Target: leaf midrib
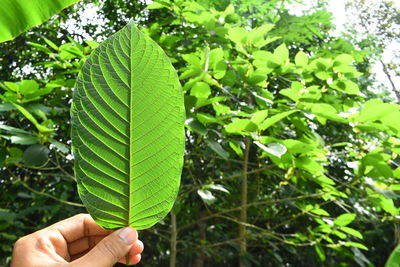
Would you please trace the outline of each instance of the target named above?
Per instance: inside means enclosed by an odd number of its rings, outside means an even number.
[[[131,172],[132,172],[133,160],[133,134],[132,136],[133,129],[133,125],[132,121],[133,115],[133,108],[132,110],[133,102],[133,94],[132,92],[133,90],[132,86],[133,74],[132,68],[133,64],[133,33],[132,28],[134,27],[131,23],[129,35],[130,37],[129,43],[130,45],[130,59],[129,64],[130,62],[129,69],[130,73],[129,88],[129,109],[130,111],[129,124],[129,175],[128,180],[129,178],[129,188],[128,195],[129,199],[128,216],[128,226],[132,225],[131,224],[131,218],[132,196],[131,194],[133,190],[132,185],[132,180],[133,176]]]

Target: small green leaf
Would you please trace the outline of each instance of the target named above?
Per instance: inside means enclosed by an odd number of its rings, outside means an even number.
[[[287,147],[289,153],[295,154],[302,153],[306,153],[313,150],[316,147],[312,145],[302,142],[298,140],[292,139],[285,139],[287,140],[283,140],[283,144]]]
[[[334,65],[348,65],[354,61],[354,59],[351,55],[347,54],[340,54],[342,55],[338,55],[334,60]]]
[[[33,80],[23,80],[20,84],[19,90],[21,94],[27,95],[25,94],[31,94],[35,92],[39,89],[39,86],[37,82]]]
[[[287,152],[287,150],[285,146],[279,143],[270,143],[265,145],[255,141],[254,144],[255,144],[266,152],[275,156],[279,158]]]
[[[324,216],[330,216],[330,214],[328,212],[321,208],[315,208],[309,211],[312,213],[313,213],[317,215]]]
[[[246,119],[239,119],[226,125],[224,129],[226,133],[232,134],[245,135],[249,135],[250,132],[254,132],[257,131],[258,128],[256,124],[250,120]]]
[[[212,141],[207,141],[207,145],[215,152],[220,156],[225,159],[228,159],[229,157],[229,152],[226,151],[218,142]]]
[[[209,205],[213,204],[214,203],[216,199],[212,193],[212,192],[208,190],[204,190],[201,189],[197,190],[197,192],[198,194],[204,202],[205,203]]]
[[[24,151],[23,158],[24,164],[28,166],[40,166],[44,165],[47,161],[49,152],[50,152],[48,148],[44,146],[39,144],[36,144],[29,147]]]
[[[340,226],[345,226],[351,223],[356,218],[356,214],[346,213],[341,215],[334,220],[334,224]]]
[[[215,190],[223,192],[229,194],[229,192],[223,185],[215,184],[207,184],[209,185],[205,185],[204,184],[203,189],[210,190]]]
[[[266,120],[265,119],[268,115],[268,110],[260,110],[262,111],[258,111],[254,113],[251,119],[251,121],[255,123],[257,125],[259,125],[262,121]]]
[[[155,1],[146,6],[146,9],[150,10],[159,9],[166,7],[165,4],[158,2]]]
[[[39,138],[37,136],[27,135],[14,135],[13,137],[12,135],[10,139],[11,143],[25,145],[30,145],[35,144],[39,142]]]
[[[191,93],[189,94],[198,98],[208,98],[209,95],[210,97],[211,91],[210,86],[207,84],[203,82],[197,82],[191,89]]]
[[[315,175],[323,175],[324,171],[324,167],[318,162],[313,159],[311,159],[307,156],[302,156],[295,159],[296,168],[297,167],[303,169]]]
[[[355,247],[365,250],[368,250],[368,248],[364,245],[360,243],[356,242],[345,242],[344,245],[348,247],[352,246]]]
[[[346,123],[347,121],[347,119],[339,116],[337,111],[332,105],[324,103],[313,103],[315,104],[311,104],[311,112],[316,115],[328,119],[339,122]]]
[[[394,104],[390,104],[384,103],[380,100],[376,99],[372,99],[365,102],[364,106],[356,120],[360,122],[371,122],[380,119],[386,115],[393,113],[399,110],[399,106]]]
[[[228,143],[230,147],[234,150],[237,155],[241,158],[243,157],[243,151],[241,147],[238,142],[233,141],[229,141]]]
[[[280,63],[283,64],[289,59],[289,51],[284,43],[283,43],[274,50],[274,56],[279,59]]]
[[[241,27],[235,27],[229,29],[227,37],[232,41],[237,44],[242,44],[247,37],[248,32],[243,28]]]
[[[207,129],[205,128],[203,124],[202,124],[197,120],[193,118],[187,118],[185,122],[186,125],[193,131],[201,135],[203,135],[207,134]]]
[[[308,56],[302,51],[300,51],[296,54],[295,59],[295,64],[298,66],[304,67],[307,66],[308,62]]]
[[[324,262],[326,259],[325,251],[324,251],[323,247],[319,244],[318,243],[315,247],[315,249],[321,261]]]
[[[363,238],[362,234],[358,231],[352,228],[347,227],[345,226],[341,227],[340,226],[340,230],[346,233],[361,239],[363,239]]]
[[[265,130],[273,125],[278,122],[292,114],[298,111],[296,110],[290,110],[292,111],[288,111],[277,114],[267,119],[259,125],[259,129],[261,130]]]
[[[59,48],[58,47],[55,43],[50,40],[46,38],[43,38],[46,43],[52,48],[57,51],[58,51]]]
[[[50,138],[49,140],[51,144],[55,146],[61,153],[65,154],[69,153],[70,150],[68,146],[67,145],[60,142],[54,139]]]
[[[0,103],[0,112],[15,110],[16,109],[15,106],[14,106],[10,103]]]
[[[15,103],[11,103],[32,123],[36,128],[37,128],[39,132],[51,132],[55,130],[51,129],[50,129],[40,124],[39,123],[33,116],[30,112],[20,105],[19,105]]]

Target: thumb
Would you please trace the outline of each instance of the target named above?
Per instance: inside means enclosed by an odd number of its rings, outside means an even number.
[[[79,263],[76,263],[80,266],[85,266],[108,267],[112,266],[116,263],[127,254],[134,243],[138,240],[138,235],[135,229],[127,227],[114,232],[106,237],[102,240],[91,250],[84,256],[79,259]]]

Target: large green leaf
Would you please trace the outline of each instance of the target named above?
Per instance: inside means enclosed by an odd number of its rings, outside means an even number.
[[[389,257],[385,265],[385,267],[399,267],[400,265],[400,245],[398,245],[392,252]]]
[[[133,24],[129,23],[126,27],[105,41],[95,49],[83,66],[78,78],[71,108],[73,152],[75,157],[75,173],[77,178],[79,194],[88,211],[99,224],[106,228],[113,229],[129,225],[137,229],[144,229],[152,226],[165,216],[171,209],[178,191],[183,160],[184,140],[184,111],[182,90],[177,75],[168,58],[157,44],[136,28]]]
[[[33,27],[38,25],[44,22],[63,9],[81,0],[1,0],[0,17],[0,42],[2,42],[10,40]]]

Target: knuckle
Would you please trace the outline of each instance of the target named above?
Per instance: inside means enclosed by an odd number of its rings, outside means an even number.
[[[27,240],[29,236],[25,236],[20,238],[15,242],[14,247],[14,249],[20,248],[25,246],[28,241]]]
[[[115,244],[110,240],[106,238],[101,242],[99,244],[99,249],[101,253],[109,256],[113,258],[113,260],[118,261],[120,258],[118,247],[116,244]]]

